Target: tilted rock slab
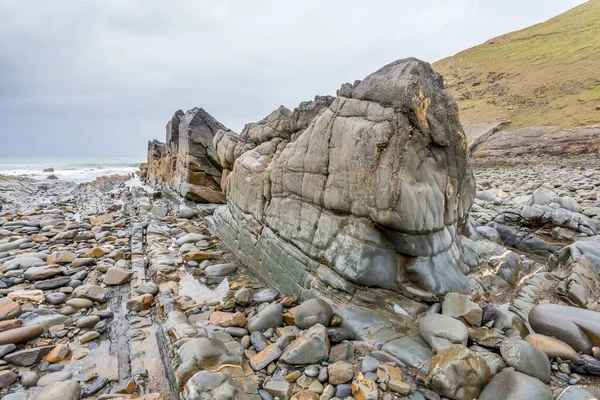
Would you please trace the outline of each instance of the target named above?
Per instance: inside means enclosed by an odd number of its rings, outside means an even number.
[[[285,293],[307,297],[314,282],[323,278],[344,290],[344,281],[363,286],[383,288],[423,298],[432,298],[452,291],[463,292],[468,291],[467,268],[462,261],[462,252],[457,237],[468,215],[475,193],[475,183],[467,155],[467,145],[454,100],[444,88],[442,78],[428,64],[415,59],[394,61],[356,84],[344,84],[334,100],[318,98],[313,102],[304,103],[293,112],[280,108],[260,122],[248,125],[239,137],[231,132],[221,132],[215,137],[214,146],[224,168],[232,168],[225,183],[228,203],[216,211],[212,222],[216,231],[240,258],[266,280]]]
[[[226,202],[220,186],[222,169],[218,161],[213,145],[214,136],[220,130],[227,129],[202,108],[194,108],[184,113],[180,110],[176,112],[166,126],[166,144],[153,139],[148,144],[148,162],[147,169],[142,178],[153,183],[165,184],[177,193],[187,199],[198,202],[221,203]]]

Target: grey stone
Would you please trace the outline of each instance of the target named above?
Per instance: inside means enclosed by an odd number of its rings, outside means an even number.
[[[43,346],[41,347],[37,347],[25,350],[16,351],[5,355],[3,359],[9,363],[15,365],[25,367],[31,366],[40,362],[55,346]]]
[[[547,355],[539,349],[525,341],[520,339],[506,339],[500,346],[500,352],[507,365],[514,368],[519,372],[532,376],[545,383],[550,382],[551,373],[550,362]]]
[[[146,282],[142,284],[136,289],[137,293],[141,295],[144,294],[151,294],[155,297],[159,292],[159,287],[153,282]]]
[[[556,338],[568,344],[576,350],[588,354],[592,354],[592,342],[595,342],[600,336],[600,313],[578,308],[553,304],[541,304],[532,308],[529,314],[529,322],[534,332]]]
[[[467,328],[463,323],[456,319],[446,315],[436,314],[428,314],[423,317],[419,325],[419,331],[424,340],[437,352],[450,347],[456,344],[466,345],[468,338],[468,332]]]
[[[72,380],[68,380],[61,382],[57,382],[51,385],[47,386],[36,392],[32,394],[29,400],[52,400],[56,399],[67,400],[78,400],[80,393],[80,387],[79,382]]]
[[[219,264],[211,265],[205,268],[204,273],[207,277],[221,277],[226,276],[233,273],[237,270],[237,265],[232,263],[226,264]]]
[[[279,296],[279,292],[277,290],[270,288],[264,288],[266,289],[262,289],[254,294],[252,302],[256,303],[269,303],[273,301]]]
[[[257,314],[248,320],[247,328],[249,332],[263,331],[270,328],[275,328],[281,325],[283,320],[283,313],[282,315],[283,308],[281,304],[270,304]]]
[[[69,371],[60,371],[62,372],[57,372],[46,374],[39,378],[36,385],[42,387],[46,386],[71,379],[73,373]]]
[[[314,364],[326,360],[329,356],[330,345],[326,329],[323,325],[317,324],[310,328],[288,346],[282,355],[281,360],[293,365],[299,365]]]
[[[90,328],[94,326],[99,322],[100,322],[100,317],[95,315],[89,315],[91,316],[86,316],[78,319],[75,325],[79,328]]]
[[[295,324],[301,329],[307,329],[317,324],[328,326],[333,316],[333,309],[328,303],[321,299],[312,298],[299,305],[296,311],[295,318]]]
[[[493,377],[479,396],[479,400],[496,400],[500,399],[507,400],[553,400],[552,392],[549,387],[537,379],[528,375],[515,371],[503,371]]]

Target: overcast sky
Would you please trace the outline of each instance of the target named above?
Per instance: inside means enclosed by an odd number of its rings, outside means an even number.
[[[413,56],[432,62],[483,42],[492,37],[538,23],[584,2],[580,0],[468,0],[310,1],[262,0],[216,1],[100,0],[94,1],[0,0],[0,156],[133,156],[145,158],[147,139],[164,139],[166,123],[175,110],[201,106],[229,128],[239,132],[245,123],[259,120],[281,104],[292,109],[301,101],[312,99],[315,94],[333,94],[343,82],[360,79],[393,60]]]

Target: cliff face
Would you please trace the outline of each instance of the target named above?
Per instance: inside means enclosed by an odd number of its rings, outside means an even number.
[[[216,135],[214,143],[221,165],[229,171],[226,186],[228,203],[214,214],[214,228],[241,259],[265,279],[286,293],[294,293],[302,296],[315,287],[326,284],[349,291],[356,285],[384,288],[429,298],[451,291],[465,291],[468,286],[458,234],[466,219],[475,194],[475,184],[468,160],[466,139],[459,121],[456,103],[444,89],[440,76],[427,64],[415,59],[405,59],[389,64],[360,82],[342,85],[335,100],[318,98],[313,102],[303,103],[293,112],[280,108],[258,123],[247,125],[240,136],[225,131]]]
[[[166,125],[166,144],[153,139],[148,144],[148,160],[147,171],[144,178],[152,183],[165,184],[185,198],[196,202],[221,203],[226,202],[220,186],[222,169],[217,159],[212,142],[215,135],[218,131],[227,129],[204,110],[200,108],[194,108],[184,113],[179,109]]]

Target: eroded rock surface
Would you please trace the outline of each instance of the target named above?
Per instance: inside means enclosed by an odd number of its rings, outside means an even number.
[[[198,202],[221,203],[226,200],[220,188],[222,168],[218,161],[213,145],[213,138],[218,131],[227,129],[202,108],[194,108],[184,113],[180,109],[176,112],[166,126],[166,144],[153,139],[148,144],[148,163],[146,169],[142,174],[142,178],[154,183],[165,184],[177,193],[187,199]]]
[[[475,187],[466,152],[466,143],[454,101],[444,89],[441,78],[429,65],[415,59],[405,59],[389,64],[355,85],[345,84],[331,104],[322,101],[323,108],[315,112],[316,105],[303,104],[291,114],[280,108],[259,123],[248,125],[241,137],[233,140],[231,134],[220,134],[215,139],[215,147],[225,168],[234,165],[227,182],[228,204],[215,212],[214,228],[240,258],[269,282],[287,293],[306,296],[312,282],[322,279],[317,269],[324,266],[342,283],[384,288],[430,298],[451,291],[463,292],[468,289],[467,272],[457,235],[465,221],[474,196]],[[301,131],[293,132],[295,126],[302,129],[309,119],[298,116],[309,111],[317,116]],[[247,146],[255,146],[252,150],[240,151]]]

